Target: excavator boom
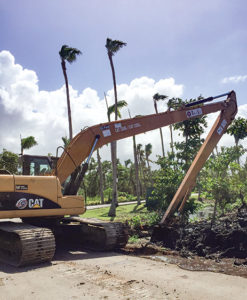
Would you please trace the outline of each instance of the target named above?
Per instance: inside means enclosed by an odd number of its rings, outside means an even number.
[[[57,175],[61,183],[62,184],[73,171],[89,156],[91,151],[103,146],[108,143],[135,135],[143,133],[162,127],[176,123],[192,118],[198,117],[219,111],[228,111],[234,109],[236,110],[236,98],[234,92],[230,92],[227,100],[195,107],[183,107],[175,111],[167,111],[163,113],[155,114],[144,116],[139,116],[134,118],[99,124],[83,130],[74,137],[58,161],[56,169],[53,175]],[[229,122],[228,119],[225,121]]]

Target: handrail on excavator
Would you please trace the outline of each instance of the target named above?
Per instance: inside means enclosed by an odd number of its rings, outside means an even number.
[[[220,98],[226,96],[227,96],[232,92],[230,92],[222,94],[212,97],[213,96],[206,98],[196,101],[185,104],[185,107],[189,107],[201,104],[212,101],[215,99]]]

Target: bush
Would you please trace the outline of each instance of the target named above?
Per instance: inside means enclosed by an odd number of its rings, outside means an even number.
[[[153,189],[148,190],[147,197],[147,201],[146,206],[149,211],[156,210],[160,210],[165,211],[168,207],[173,197],[176,192],[183,177],[183,173],[182,169],[178,164],[174,162],[174,160],[169,158],[163,157],[164,158],[159,158],[158,163],[162,168],[156,172],[155,180]]]

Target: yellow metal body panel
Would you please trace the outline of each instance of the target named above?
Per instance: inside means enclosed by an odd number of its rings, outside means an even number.
[[[0,175],[1,180],[0,181],[0,191],[13,192],[14,190],[14,175]]]
[[[61,192],[61,186],[57,177],[53,176],[33,176],[11,175],[0,175],[0,195],[6,194],[5,199],[2,195],[2,201],[0,201],[0,219],[8,218],[12,218],[52,216],[60,216],[78,214],[82,214],[86,211],[84,198],[80,196],[63,196]],[[56,205],[56,207],[47,209],[46,208],[38,207],[40,209],[27,207],[27,204],[30,199],[31,197],[32,204],[36,199],[42,199]],[[26,204],[25,209],[18,208],[17,203],[23,198]],[[3,207],[11,201],[13,202],[12,208],[9,210]],[[16,200],[10,199],[14,196]]]
[[[28,189],[24,191],[26,192],[39,195],[43,197],[49,198],[51,200],[57,203],[58,199],[57,199],[59,196],[62,197],[62,194],[58,195],[58,188],[60,188],[60,194],[61,192],[61,187],[56,177],[54,176],[31,176],[19,175],[15,175],[14,177],[14,181],[15,187],[19,185],[27,185]],[[23,190],[19,190],[15,189],[17,193],[18,192],[23,192]]]

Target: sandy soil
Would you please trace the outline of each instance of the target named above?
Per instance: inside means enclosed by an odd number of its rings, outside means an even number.
[[[83,252],[78,250],[71,250],[59,249],[56,254],[54,259],[51,264],[45,264],[35,267],[29,267],[17,269],[0,263],[0,299],[7,300],[18,299],[55,299],[144,299],[218,299],[246,299],[247,291],[247,279],[240,277],[208,272],[192,271],[186,271],[174,265],[143,258],[114,253]]]

